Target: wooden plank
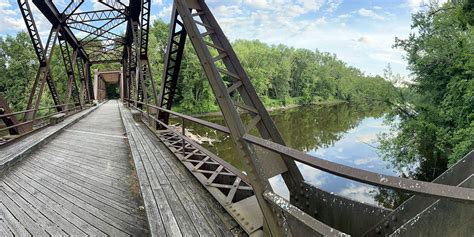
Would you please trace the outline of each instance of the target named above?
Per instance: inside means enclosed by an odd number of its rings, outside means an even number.
[[[40,152],[36,153],[37,156],[47,158],[53,158],[57,160],[60,160],[69,164],[78,164],[87,166],[90,168],[96,169],[102,172],[106,172],[110,173],[114,176],[115,173],[123,174],[128,172],[131,168],[124,165],[116,165],[121,164],[113,161],[108,161],[99,159],[93,160],[95,159],[85,156],[87,155],[79,156],[74,155],[64,150],[60,152],[55,151],[51,151],[51,149],[45,149]],[[121,163],[125,163],[125,161]]]
[[[41,163],[41,165],[48,168],[50,170],[76,180],[84,183],[87,185],[98,187],[102,189],[107,192],[113,193],[113,194],[125,199],[128,200],[131,198],[131,194],[123,189],[119,189],[115,186],[113,182],[109,182],[103,179],[97,178],[94,177],[85,173],[80,173],[75,170],[70,170],[57,166],[54,164],[49,163],[46,161]],[[29,162],[31,161],[26,161]]]
[[[16,193],[29,202],[39,211],[46,215],[56,224],[67,233],[74,236],[85,236],[87,232],[88,234],[100,232],[99,231],[83,221],[71,212],[60,207],[61,206],[45,196],[42,193],[38,192],[29,186],[21,183],[17,183],[17,177],[10,175],[12,179],[11,180],[9,176],[5,178],[6,184],[13,189]]]
[[[97,216],[103,216],[98,213],[93,214],[82,208],[92,209],[87,206],[82,206],[83,203],[78,203],[76,199],[69,197],[70,199],[60,196],[57,192],[57,190],[51,190],[41,185],[41,181],[39,181],[32,179],[26,175],[21,171],[16,171],[15,176],[19,179],[15,180],[22,184],[20,185],[30,184],[34,188],[34,192],[41,192],[50,199],[54,200],[60,206],[57,208],[66,209],[78,216],[90,225],[97,229],[97,230],[89,234],[95,235],[100,231],[110,235],[127,236],[127,233],[123,232]],[[80,226],[81,230],[83,230],[84,226]],[[97,211],[96,209],[91,212]]]
[[[45,236],[49,235],[39,226],[38,226],[36,222],[29,217],[22,209],[22,208],[15,203],[2,191],[0,191],[0,195],[1,195],[0,199],[2,203],[6,206],[14,218],[18,220],[18,222],[22,224],[29,233],[34,236]]]
[[[9,237],[13,237],[13,233],[10,231],[6,225],[6,223],[2,220],[0,220],[0,236]]]
[[[17,193],[10,188],[6,183],[0,182],[4,188],[3,191],[5,193],[5,197],[9,196],[8,197],[20,207],[36,222],[48,233],[53,236],[58,236],[66,234],[59,228],[57,224],[53,223],[50,219],[46,218],[41,212],[30,203],[24,199]],[[12,207],[13,205],[8,204]]]
[[[106,183],[116,188],[125,192],[129,192],[129,187],[121,184],[120,178],[108,174],[104,174],[92,168],[82,165],[71,164],[52,159],[48,159],[44,157],[36,157],[44,162],[54,165],[69,172],[73,172],[89,178],[96,180],[101,180]]]
[[[111,200],[103,200],[103,199],[90,196],[90,193],[82,193],[81,190],[71,188],[66,183],[62,183],[55,180],[42,173],[41,171],[35,171],[30,168],[25,167],[21,167],[21,172],[30,177],[35,177],[35,180],[41,181],[42,185],[56,192],[61,196],[68,200],[74,201],[78,205],[79,205],[84,209],[97,216],[105,221],[110,217],[111,223],[118,223],[122,225],[114,225],[119,229],[123,228],[124,232],[128,229],[132,230],[138,233],[139,232],[134,223],[141,224],[137,218],[131,215],[131,213],[127,210],[120,209],[116,206],[110,204]]]
[[[98,192],[88,187],[84,187],[54,174],[38,166],[32,165],[28,166],[24,165],[22,168],[28,169],[34,172],[40,173],[46,176],[51,179],[47,179],[52,183],[56,183],[62,187],[66,188],[73,192],[77,191],[105,204],[107,206],[109,206],[117,210],[128,214],[134,217],[133,222],[136,222],[135,218],[138,218],[138,215],[136,215],[137,209],[132,207],[125,204],[125,200],[120,200],[123,202],[115,201],[114,199],[110,198],[108,193]],[[112,212],[116,212],[113,209]]]
[[[30,234],[21,223],[17,220],[15,218],[9,211],[4,204],[5,203],[0,203],[0,216],[6,225],[15,236],[30,236]]]
[[[65,172],[64,170],[53,167],[48,167],[48,164],[42,163],[37,163],[25,162],[25,165],[30,165],[36,169],[42,169],[51,173],[60,178],[66,181],[72,182],[75,184],[99,194],[107,194],[107,197],[128,207],[133,207],[136,206],[130,203],[131,196],[126,192],[127,196],[119,196],[121,195],[114,192],[117,190],[114,190],[108,185],[99,184],[99,183],[91,181],[90,183],[85,180],[81,179],[83,177],[77,177],[73,176],[70,172]]]
[[[173,228],[177,223],[173,215],[164,223],[162,217],[166,210],[172,209],[167,205],[166,199],[160,200],[161,207],[159,207],[156,201],[149,182],[141,157],[136,148],[136,144],[133,137],[129,136],[129,142],[131,146],[131,150],[134,161],[135,167],[139,181],[141,192],[145,207],[147,217],[148,217],[149,228],[152,236],[165,236],[166,234],[174,236],[181,236],[179,229]],[[129,124],[124,120],[125,129],[130,133],[129,128]]]

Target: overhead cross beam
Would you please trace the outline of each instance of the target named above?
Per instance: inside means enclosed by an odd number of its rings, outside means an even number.
[[[126,15],[124,13],[114,10],[101,10],[97,11],[94,11],[82,12],[71,14],[67,20],[67,23],[86,23],[90,22],[101,21],[117,19],[126,19]]]
[[[67,24],[65,24],[66,19],[65,19],[64,15],[60,13],[51,0],[33,0],[33,2],[36,6],[43,14],[54,27],[59,27],[59,31],[65,39],[73,48],[73,49],[78,51],[79,56],[87,60],[88,59],[87,54]]]

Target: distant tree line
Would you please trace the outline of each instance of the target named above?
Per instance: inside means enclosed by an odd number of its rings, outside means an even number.
[[[395,91],[392,83],[379,76],[368,76],[358,69],[350,66],[338,59],[336,55],[316,50],[297,49],[283,45],[269,45],[256,40],[237,40],[232,43],[233,47],[255,88],[266,106],[277,106],[291,104],[307,104],[311,103],[337,100],[350,101],[363,101],[370,100],[385,101],[394,96]],[[217,110],[214,96],[209,86],[197,57],[189,41],[186,45],[185,54],[177,90],[176,103],[179,109],[192,113],[198,113]],[[152,62],[155,72],[155,81],[159,84],[163,67],[163,57],[166,46],[168,30],[168,25],[161,21],[155,21],[151,29],[150,45],[152,56]]]

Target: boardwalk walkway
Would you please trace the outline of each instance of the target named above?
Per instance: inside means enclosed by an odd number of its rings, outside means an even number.
[[[131,190],[131,165],[129,157],[129,149],[119,111],[118,102],[110,100],[86,117],[64,131],[53,140],[16,165],[0,178],[0,236],[29,236],[65,235],[78,236],[88,235],[99,236],[105,235],[120,236],[133,235],[142,236],[147,235],[147,222],[143,211],[139,211],[139,195],[132,192],[137,190]]]
[[[128,109],[120,105],[123,120],[127,133],[140,184],[147,216],[152,236],[232,236],[231,230],[235,233],[241,233],[240,228],[219,204],[188,171],[180,162],[150,130],[142,123],[136,123]]]

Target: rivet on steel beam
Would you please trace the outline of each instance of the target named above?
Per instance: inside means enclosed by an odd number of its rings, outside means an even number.
[[[306,206],[310,206],[308,205],[310,204],[307,200],[306,205]]]
[[[397,217],[396,216],[392,216],[392,221],[395,222],[397,221]]]
[[[242,216],[241,221],[244,221],[246,219],[243,217]]]
[[[249,225],[249,224],[248,220],[246,223],[245,221],[245,225]]]
[[[375,231],[376,231],[377,234],[381,234],[381,228],[379,227],[377,227]]]
[[[384,227],[387,228],[389,227],[389,222],[387,220],[384,224]]]
[[[236,216],[240,216],[240,213],[237,213]]]
[[[316,209],[313,213],[314,213],[314,216],[317,216],[318,212]]]

